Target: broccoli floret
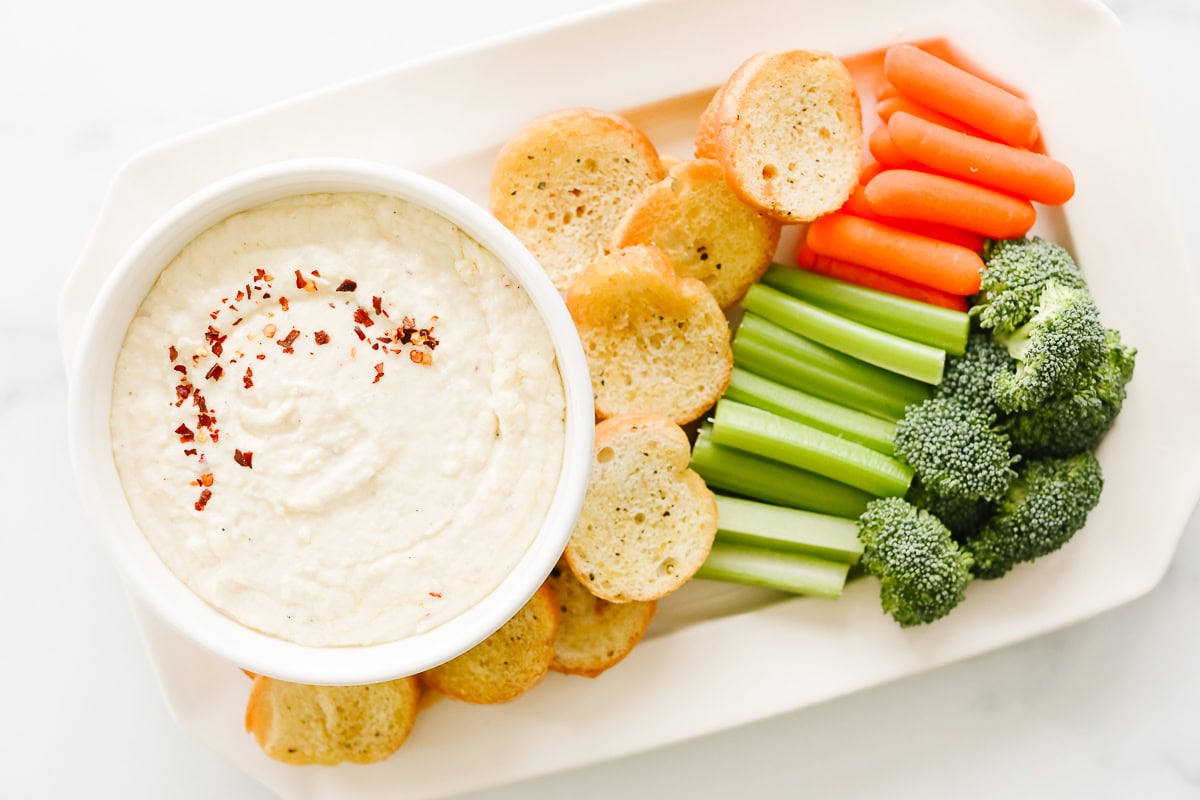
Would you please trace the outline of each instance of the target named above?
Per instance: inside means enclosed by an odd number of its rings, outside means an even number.
[[[1091,452],[1065,458],[1050,458],[1026,463],[1004,498],[997,503],[995,514],[966,546],[974,556],[974,572],[977,577],[991,579],[1002,577],[1017,563],[1030,561],[1059,549],[1083,526],[1090,511],[1098,502],[1103,486],[1103,479],[1099,463]]]
[[[995,415],[977,409],[951,398],[934,398],[908,408],[904,417],[898,423],[894,442],[896,454],[908,464],[927,489],[947,499],[960,500],[996,499],[1002,496],[1015,475],[1009,437],[997,426]]]
[[[990,334],[977,331],[970,333],[963,356],[948,357],[941,384],[936,388],[935,396],[954,398],[987,413],[995,414],[998,409],[992,397],[992,387],[996,374],[1015,371],[1015,363],[1006,348],[996,343]]]
[[[1036,313],[1023,325],[1010,334],[996,333],[996,341],[1005,346],[1017,363],[1015,373],[1003,372],[995,376],[992,396],[1003,411],[1014,412],[1030,409],[1072,387],[1083,376],[1094,370],[1104,357],[1106,347],[1105,334],[1096,306],[1085,290],[1068,287],[1051,280],[1045,286],[1038,300]]]
[[[934,515],[948,528],[956,541],[963,542],[978,533],[981,526],[992,514],[993,506],[991,502],[984,500],[949,499],[933,493],[918,480],[914,481],[906,497],[910,503]]]
[[[1126,384],[1131,380],[1134,368],[1136,349],[1122,344],[1119,332],[1109,329],[1106,333],[1106,356],[1094,370],[1086,371],[1069,392],[1009,418],[1006,424],[1016,450],[1027,456],[1066,456],[1094,449],[1113,424],[1121,409],[1126,396]]]
[[[859,537],[864,547],[861,563],[869,573],[881,579],[881,608],[904,627],[929,623],[946,615],[963,599],[965,588],[970,578],[971,556],[953,541],[948,530],[937,518],[899,498],[885,498],[872,501],[860,518]]]
[[[1040,297],[1046,284],[1052,281],[1065,288],[1087,289],[1084,277],[1068,252],[1060,246],[1037,237],[990,241],[984,251],[985,270],[982,276],[980,295],[971,312],[983,327],[1006,333],[1016,330],[1037,312]]]

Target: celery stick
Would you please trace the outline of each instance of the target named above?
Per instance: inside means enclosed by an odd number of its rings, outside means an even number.
[[[713,443],[711,436],[711,426],[706,425],[699,433],[693,450],[691,468],[701,475],[709,486],[766,502],[849,518],[860,516],[873,496],[854,487],[777,462]]]
[[[794,593],[837,599],[842,592],[850,565],[843,562],[835,562],[795,553],[784,553],[725,542],[718,538],[695,577],[778,589]]]
[[[858,521],[724,496],[717,496],[718,518],[718,537],[724,542],[760,547],[771,550],[802,553],[829,560],[855,564],[862,555],[863,547],[858,537]]]
[[[802,422],[820,430],[838,435],[888,455],[893,455],[896,424],[804,393],[735,367],[724,397],[769,411]]]
[[[933,385],[940,383],[944,369],[945,351],[859,323],[759,283],[752,287],[743,300],[744,308],[796,333],[875,366]]]
[[[904,464],[868,448],[772,413],[728,400],[720,400],[716,408],[712,437],[714,442],[799,467],[856,487],[880,497],[902,496],[907,492],[913,476],[912,470]]]
[[[860,286],[806,270],[775,264],[764,275],[762,282],[771,287],[858,322],[959,355],[964,352],[970,328],[970,320],[967,314]]]
[[[884,370],[820,345],[753,314],[745,314],[733,342],[735,362],[753,372],[785,385],[873,415],[895,420],[903,416],[907,405],[923,402],[933,394],[929,385]]]

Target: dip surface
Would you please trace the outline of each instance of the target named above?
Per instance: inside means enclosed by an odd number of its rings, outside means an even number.
[[[446,219],[410,202],[374,194],[336,193],[289,197],[231,216],[198,236],[165,268],[128,328],[116,365],[110,422],[115,462],[135,521],[165,564],[205,601],[242,624],[296,643],[318,646],[367,645],[396,640],[431,629],[470,608],[498,586],[536,537],[558,484],[564,445],[564,396],[551,339],[527,294],[497,259]]]

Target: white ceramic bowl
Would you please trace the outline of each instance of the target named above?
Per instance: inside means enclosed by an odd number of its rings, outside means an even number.
[[[422,671],[458,655],[496,630],[528,600],[549,573],[567,542],[583,500],[592,457],[593,403],[585,357],[573,324],[560,297],[545,273],[516,237],[476,204],[444,185],[404,170],[372,162],[338,159],[307,159],[271,164],[234,175],[196,193],[161,218],[131,248],[106,281],[86,321],[70,385],[68,414],[71,454],[79,488],[91,520],[103,533],[128,583],[170,625],[205,648],[251,671],[299,682],[319,684],[352,684],[382,681]],[[195,236],[230,215],[284,196],[325,191],[365,191],[394,196],[424,206],[447,218],[500,259],[526,289],[553,339],[566,399],[566,433],[562,467],[556,492],[538,535],[510,574],[483,600],[459,616],[427,632],[393,642],[369,646],[320,648],[298,645],[243,626],[200,599],[163,564],[136,524],[126,500],[113,459],[109,425],[114,367],[129,322],[164,267]]]

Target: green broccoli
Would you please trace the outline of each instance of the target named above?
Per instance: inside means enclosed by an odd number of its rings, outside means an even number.
[[[971,310],[983,327],[1010,334],[1036,314],[1043,289],[1052,280],[1062,287],[1086,290],[1085,279],[1069,253],[1060,246],[1037,237],[989,241],[984,254],[985,270],[982,276],[980,295]]]
[[[997,426],[995,415],[971,407],[953,398],[934,398],[908,408],[904,417],[898,422],[894,442],[896,454],[908,464],[927,489],[947,499],[956,500],[997,499],[1003,495],[1015,474],[1011,468],[1015,458],[1011,455],[1009,437]]]
[[[1126,395],[1126,384],[1131,380],[1134,368],[1136,349],[1123,345],[1118,330],[1106,330],[1107,355],[1096,368],[1083,373],[1071,391],[1009,418],[1005,423],[1016,450],[1027,456],[1065,456],[1095,449],[1120,412]]]
[[[936,388],[935,396],[953,398],[992,415],[999,410],[992,397],[992,386],[996,375],[1002,372],[1012,372],[1015,368],[1015,362],[1004,347],[996,343],[989,333],[977,331],[970,333],[963,356],[948,357],[941,384]]]
[[[1015,372],[1000,372],[994,379],[992,395],[1000,408],[1008,412],[1028,410],[1072,387],[1081,377],[1090,373],[1103,360],[1106,350],[1105,331],[1100,321],[1097,308],[1085,290],[1066,286],[1052,280],[1045,284],[1037,302],[1037,311],[1026,323],[1011,333],[995,333],[997,343],[1005,346],[1017,363]]]
[[[881,608],[904,627],[929,623],[946,615],[963,599],[965,588],[970,578],[971,556],[953,541],[948,530],[937,518],[899,498],[885,498],[872,501],[859,519],[859,537],[864,547],[861,563],[870,574],[881,580]]]
[[[984,523],[992,514],[994,504],[985,500],[948,499],[931,491],[918,480],[914,481],[906,497],[910,503],[936,516],[950,531],[956,541],[961,542],[976,534]]]
[[[1004,498],[997,503],[995,514],[966,546],[974,558],[974,572],[977,577],[991,579],[1002,577],[1017,563],[1030,561],[1059,549],[1085,524],[1088,514],[1098,501],[1103,487],[1103,478],[1098,460],[1090,452],[1066,458],[1050,458],[1026,463]]]

